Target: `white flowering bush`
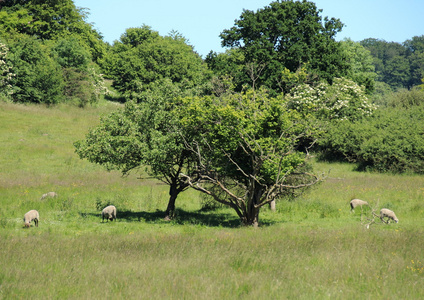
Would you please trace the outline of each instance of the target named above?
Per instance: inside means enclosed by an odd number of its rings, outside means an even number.
[[[320,83],[314,87],[307,84],[300,84],[293,88],[290,93],[286,96],[290,107],[306,115],[313,115],[319,119],[328,120],[355,120],[365,116],[371,116],[377,107],[367,98],[364,87],[360,86],[351,80],[344,78],[335,78],[332,86],[325,82]]]
[[[8,47],[4,44],[0,42],[0,97],[6,97],[6,98],[13,94],[13,88],[11,84],[12,77],[16,75],[12,73],[12,67],[11,63],[7,60],[8,51],[9,51]]]

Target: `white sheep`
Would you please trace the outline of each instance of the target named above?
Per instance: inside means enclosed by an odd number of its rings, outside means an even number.
[[[385,208],[382,208],[380,211],[380,217],[381,221],[386,223],[390,223],[390,219],[391,219],[397,223],[398,223],[399,220],[398,219],[393,211]],[[387,221],[384,221],[385,216],[386,217],[388,218]]]
[[[33,221],[34,221],[36,227],[38,227],[39,218],[39,214],[38,211],[34,210],[31,210],[25,214],[24,217],[24,225],[27,229],[28,228],[30,227],[30,222]]]
[[[351,212],[352,211],[357,207],[360,206],[362,210],[362,206],[365,205],[370,205],[367,202],[359,199],[354,199],[350,201]]]
[[[117,211],[115,206],[111,205],[110,205],[106,207],[102,210],[102,220],[103,222],[105,218],[112,221],[115,219],[116,220]]]
[[[43,194],[40,200],[42,200],[48,197],[52,197],[53,198],[58,196],[58,194],[54,192],[50,192]]]

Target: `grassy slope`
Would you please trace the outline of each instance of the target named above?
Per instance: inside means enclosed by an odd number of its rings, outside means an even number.
[[[174,222],[162,222],[159,211],[167,207],[167,187],[151,180],[139,180],[135,174],[123,179],[118,172],[106,172],[100,167],[81,160],[74,154],[72,143],[83,137],[89,128],[97,124],[100,115],[116,108],[110,104],[84,110],[65,106],[51,108],[0,103],[0,299],[21,298],[96,298],[117,296],[123,298],[236,298],[357,299],[361,298],[408,299],[423,297],[424,269],[423,245],[424,181],[423,176],[399,176],[353,172],[352,165],[316,163],[316,171],[331,171],[328,180],[304,195],[296,202],[279,201],[276,214],[265,209],[261,212],[262,228],[239,228],[237,218],[230,209],[199,213],[199,195],[193,191],[186,192],[177,200],[178,216]],[[353,197],[361,198],[380,208],[384,206],[394,210],[400,220],[399,224],[374,224],[368,231],[361,223],[361,215],[349,213],[348,202]],[[101,224],[97,205],[112,202],[118,207],[118,222]],[[22,214],[31,209],[39,210],[41,219],[39,228],[23,229]],[[40,200],[41,194],[56,190],[59,198]]]

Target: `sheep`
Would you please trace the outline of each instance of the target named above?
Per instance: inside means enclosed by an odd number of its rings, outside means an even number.
[[[397,223],[398,223],[399,220],[398,219],[393,211],[385,208],[382,208],[380,211],[380,217],[381,221],[386,223],[390,223],[390,219],[391,219]],[[384,221],[385,216],[386,217],[388,218],[387,221]]]
[[[24,225],[27,229],[28,228],[30,227],[30,222],[33,221],[34,221],[36,227],[38,227],[39,218],[39,214],[38,211],[34,210],[31,210],[25,214],[24,217]]]
[[[58,196],[58,194],[54,192],[50,192],[43,194],[40,200],[42,200],[48,197],[52,197],[53,198]]]
[[[359,199],[354,199],[350,201],[351,212],[352,210],[353,212],[355,208],[359,206],[360,206],[362,210],[362,206],[365,205],[370,205],[367,202]]]
[[[106,207],[102,210],[102,220],[103,222],[105,218],[112,221],[115,219],[116,221],[116,216],[117,212],[116,207],[112,205],[110,205]]]

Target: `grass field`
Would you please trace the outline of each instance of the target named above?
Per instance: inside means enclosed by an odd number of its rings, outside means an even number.
[[[201,196],[193,190],[186,191],[178,198],[176,219],[170,222],[161,219],[168,200],[168,187],[153,179],[141,179],[143,173],[122,177],[119,172],[106,172],[102,167],[80,160],[74,152],[72,144],[99,122],[99,116],[116,109],[116,104],[104,103],[98,107],[82,109],[66,106],[49,107],[0,103],[0,299],[98,299],[102,298],[149,299],[423,299],[424,292],[424,176],[393,175],[356,172],[351,164],[314,162],[316,172],[330,172],[326,181],[315,187],[295,201],[279,201],[276,213],[264,208],[260,215],[261,226],[257,229],[242,227],[233,211],[225,208],[201,212]],[[348,203],[353,197],[365,200],[378,209],[385,207],[395,210],[400,223],[387,225],[378,222],[366,229],[360,212],[350,213]],[[118,208],[118,222],[101,222],[100,209],[111,202]],[[35,208],[40,212],[40,227],[23,228],[23,214]],[[59,197],[40,200],[41,195],[50,191],[58,192]]]

